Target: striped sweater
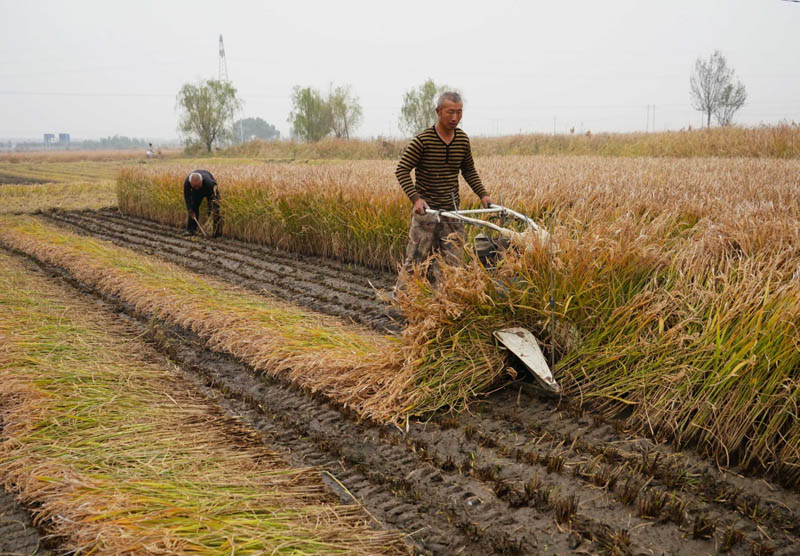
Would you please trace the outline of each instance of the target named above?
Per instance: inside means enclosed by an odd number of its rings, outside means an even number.
[[[417,135],[405,149],[396,169],[396,176],[403,190],[413,203],[420,198],[424,199],[432,209],[453,209],[453,194],[457,209],[459,202],[458,175],[460,171],[466,181],[479,198],[487,195],[475,167],[471,152],[470,142],[466,133],[457,127],[453,139],[449,144],[445,144],[436,131],[434,126]],[[415,169],[416,184],[411,177],[411,169]]]

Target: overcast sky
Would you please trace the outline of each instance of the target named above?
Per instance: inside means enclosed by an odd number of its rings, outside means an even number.
[[[176,94],[183,83],[218,77],[218,35],[224,36],[228,75],[244,101],[243,116],[264,118],[287,136],[291,89],[297,84],[327,91],[330,85],[350,84],[359,98],[365,115],[358,136],[401,136],[397,124],[403,93],[430,78],[461,90],[465,99],[464,129],[473,136],[531,132],[632,131],[654,126],[658,130],[698,126],[702,118],[689,104],[689,76],[696,58],[720,49],[748,90],[748,104],[735,116],[735,122],[750,125],[800,119],[800,4],[782,0],[554,0],[450,2],[444,1],[214,1],[81,1],[0,0],[0,138],[25,137],[40,139],[44,132],[69,132],[73,138],[96,138],[113,134],[154,138],[177,137]]]

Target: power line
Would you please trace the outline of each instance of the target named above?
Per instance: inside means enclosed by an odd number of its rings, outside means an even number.
[[[0,91],[0,95],[19,96],[68,96],[91,97],[164,97],[168,96],[172,97],[176,96],[175,93],[150,93],[146,92],[142,93],[103,93],[81,92],[71,92],[63,91],[59,92],[53,91],[40,92],[36,91]]]
[[[175,97],[177,93],[143,92],[119,93],[111,92],[92,92],[70,91],[0,91],[0,95],[13,96],[66,96],[89,97]],[[289,99],[290,95],[272,95],[256,93],[252,94],[241,93],[240,96],[250,98],[264,98]]]

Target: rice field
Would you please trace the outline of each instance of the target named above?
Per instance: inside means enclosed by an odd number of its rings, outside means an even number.
[[[240,415],[262,414],[281,426],[277,437],[311,451],[327,472],[346,471],[335,491],[361,501],[379,521],[407,531],[408,523],[429,524],[431,533],[415,524],[412,545],[423,553],[511,553],[641,553],[658,549],[666,553],[793,554],[800,546],[800,432],[797,404],[800,393],[799,201],[800,161],[792,153],[794,126],[772,129],[631,137],[504,138],[481,143],[477,167],[493,199],[528,214],[553,231],[555,257],[544,244],[528,243],[509,253],[498,269],[488,273],[468,250],[460,267],[445,268],[441,288],[415,278],[393,303],[402,320],[396,334],[343,322],[361,314],[369,327],[388,297],[371,287],[390,288],[405,248],[410,205],[395,182],[392,144],[319,145],[320,153],[264,151],[258,144],[245,145],[222,158],[166,160],[115,169],[115,210],[48,213],[0,218],[0,245],[61,271],[94,295],[109,296],[127,314],[164,330],[153,337],[178,365],[199,370],[214,387],[250,404]],[[509,368],[491,333],[506,326],[525,326],[538,337],[564,391],[561,399],[543,399],[524,393],[525,371]],[[209,168],[220,183],[225,240],[177,237],[185,221],[181,182],[195,168]],[[312,160],[352,147],[355,159],[384,148],[370,160]],[[196,336],[198,343],[175,353],[173,330]],[[477,204],[473,194],[462,184],[463,207]],[[374,500],[376,489],[396,497],[382,506]],[[596,154],[524,156],[530,151]],[[217,352],[244,366],[235,373]],[[257,373],[251,384],[242,378],[249,368]]]
[[[800,162],[792,160],[559,157],[480,158],[479,168],[492,196],[552,226],[559,252],[552,270],[544,251],[535,248],[508,263],[499,282],[473,263],[452,272],[447,286],[436,292],[422,284],[400,304],[408,321],[405,345],[414,345],[414,365],[435,385],[437,375],[496,376],[501,365],[490,332],[501,323],[525,325],[557,350],[556,376],[566,383],[568,393],[609,416],[625,415],[636,428],[679,446],[691,445],[721,462],[772,471],[794,485],[800,478],[800,430],[796,425],[798,342],[798,201],[796,191]],[[272,164],[210,168],[221,184],[225,233],[243,240],[385,268],[396,267],[404,247],[409,205],[394,182],[392,162],[360,161],[355,163],[315,166]],[[123,212],[174,225],[182,223],[184,210],[173,189],[190,167],[124,169],[119,173],[118,205]],[[489,386],[491,379],[475,389],[470,378],[463,391],[472,394]],[[547,308],[552,278],[555,309]]]
[[[0,214],[11,213],[27,213],[52,209],[68,210],[85,209],[98,209],[115,206],[117,199],[115,177],[122,165],[134,163],[141,166],[153,166],[166,163],[178,153],[174,151],[162,159],[145,159],[143,151],[62,151],[0,154]],[[242,160],[228,158],[222,164],[242,164]],[[203,164],[198,160],[195,164]]]
[[[7,213],[27,213],[50,209],[74,210],[87,208],[94,209],[115,206],[116,202],[116,189],[113,180],[84,183],[54,183],[15,185],[0,185],[0,214]]]
[[[3,340],[0,356],[0,404],[4,434],[0,447],[0,468],[5,486],[36,505],[36,520],[49,525],[50,533],[63,539],[61,549],[81,554],[272,554],[405,554],[400,535],[371,528],[369,516],[354,506],[340,506],[328,495],[315,470],[292,468],[274,451],[254,440],[251,432],[197,394],[187,390],[166,361],[136,339],[132,332],[80,299],[31,272],[8,255],[0,254],[0,336]]]
[[[706,157],[789,159],[800,157],[800,124],[793,122],[785,122],[777,125],[746,128],[734,126],[645,133],[594,133],[590,131],[557,135],[541,133],[495,137],[471,137],[473,152],[477,157],[519,155],[589,155],[635,157],[702,158]],[[361,159],[398,159],[408,141],[395,139],[355,140],[328,138],[318,142],[304,143],[293,141],[254,141],[226,149],[224,155],[272,160]]]
[[[116,205],[114,176],[120,165],[120,161],[112,162],[82,161],[62,162],[52,157],[45,158],[43,154],[34,159],[15,157],[9,154],[0,155],[0,213],[24,213],[50,209],[69,209],[90,208],[97,209]]]
[[[30,151],[0,153],[0,162],[20,163],[25,162],[44,164],[57,163],[109,162],[141,160],[146,158],[146,150],[142,148],[129,149],[85,150],[64,150]],[[181,149],[170,148],[172,149],[161,149],[162,158],[176,157],[181,153]]]

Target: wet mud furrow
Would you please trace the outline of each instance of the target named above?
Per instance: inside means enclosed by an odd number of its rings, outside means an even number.
[[[15,499],[12,494],[0,489],[0,555],[14,555],[23,556],[38,555],[45,556],[51,554],[50,550],[46,548],[43,535],[34,526],[32,517],[29,511]],[[55,539],[49,539],[46,545],[52,548],[57,544]]]
[[[562,553],[571,543],[568,530],[559,532],[553,521],[544,513],[533,511],[522,518],[508,514],[508,507],[482,484],[468,477],[444,471],[393,439],[399,432],[358,422],[343,416],[338,409],[319,399],[313,399],[289,386],[254,375],[241,364],[222,356],[190,348],[186,334],[173,328],[155,330],[151,323],[150,335],[185,368],[202,377],[218,402],[273,438],[270,442],[286,447],[297,465],[315,465],[326,472],[328,483],[344,502],[351,502],[352,496],[381,522],[408,531],[422,550],[440,554],[493,554]]]
[[[513,392],[503,392],[494,397],[497,403],[483,404],[481,415],[468,415],[459,423],[464,427],[479,430],[479,435],[503,422],[504,426],[490,436],[501,452],[513,453],[516,447],[535,443],[539,450],[568,450],[575,460],[566,460],[565,466],[578,476],[606,467],[611,468],[623,480],[630,476],[634,481],[645,486],[644,491],[652,495],[654,490],[678,492],[686,504],[689,515],[715,514],[719,516],[718,524],[744,519],[761,534],[778,537],[788,532],[787,540],[796,540],[800,533],[800,495],[776,486],[759,477],[745,477],[733,471],[722,471],[708,461],[690,453],[672,450],[669,446],[652,442],[622,429],[621,423],[605,423],[580,412],[576,408],[562,407],[560,411],[541,411],[538,404],[512,404]],[[519,459],[531,456],[523,451],[514,455]]]
[[[281,299],[385,332],[397,332],[400,327],[388,307],[376,300],[376,288],[387,287],[385,276],[376,272],[370,279],[368,272],[353,280],[343,269],[334,278],[325,265],[302,260],[292,260],[283,256],[283,260],[274,260],[270,253],[260,253],[246,244],[229,240],[200,240],[180,237],[174,229],[157,235],[152,229],[140,229],[141,225],[120,223],[102,213],[76,212],[48,212],[49,217],[82,233],[109,240],[116,244],[138,250],[184,266],[196,272],[215,276],[255,291],[264,291]],[[94,218],[95,214],[102,214],[104,218]]]
[[[571,406],[569,400],[540,398],[527,383],[514,384],[474,405],[471,414],[434,416],[426,423],[415,423],[405,432],[354,421],[347,413],[320,399],[313,400],[289,386],[259,378],[239,362],[213,363],[215,355],[196,345],[197,360],[186,354],[184,364],[202,377],[210,392],[225,392],[224,399],[268,420],[284,438],[300,437],[311,444],[305,460],[333,473],[372,513],[374,507],[361,498],[375,489],[392,492],[398,502],[427,513],[420,523],[435,523],[427,518],[436,515],[453,529],[441,535],[461,539],[445,546],[437,540],[417,541],[427,552],[446,553],[455,546],[475,546],[508,553],[549,552],[688,554],[800,554],[800,496],[759,478],[718,470],[713,464],[688,452],[678,452],[626,431],[620,423],[602,421]],[[136,219],[130,226],[140,244],[124,238],[125,216],[109,211],[55,213],[50,217],[88,233],[189,266],[192,256],[170,255],[164,244],[174,244],[177,251],[190,241],[175,237],[175,230]],[[370,270],[343,265],[339,282],[361,287]],[[223,257],[240,256],[251,248],[245,243],[228,240],[214,245]],[[374,513],[383,523],[409,530],[376,505]],[[212,269],[213,275],[233,281],[244,279],[257,267],[244,265],[238,279]],[[345,473],[359,472],[356,480],[335,474],[332,461]],[[372,296],[363,302],[378,311],[383,305]],[[280,405],[293,396],[301,396],[291,408]],[[187,337],[185,332],[170,329],[168,337]],[[289,450],[304,453],[301,445]],[[313,264],[307,256],[303,264]]]
[[[184,376],[209,398],[263,434],[266,443],[284,452],[289,462],[295,466],[315,466],[321,470],[323,480],[344,504],[360,503],[380,524],[408,532],[418,551],[433,554],[445,554],[460,551],[473,554],[492,550],[491,546],[469,537],[435,507],[416,505],[411,493],[395,489],[393,483],[357,453],[346,453],[345,442],[352,446],[355,440],[333,424],[340,419],[338,413],[272,381],[255,377],[235,361],[223,355],[205,352],[199,339],[174,328],[151,322],[146,324],[139,322],[148,338],[179,364]],[[329,431],[336,428],[337,439],[327,438],[313,431]]]
[[[343,272],[348,272],[352,283],[367,284],[370,280],[377,287],[387,287],[394,284],[395,278],[394,273],[369,268],[359,265],[353,265],[334,259],[304,255],[270,247],[265,245],[250,243],[222,237],[216,240],[228,248],[237,249],[246,254],[266,258],[280,263],[301,265],[313,269],[322,274],[340,280]],[[124,214],[113,208],[99,210],[71,211],[64,214],[78,214],[82,213],[95,219],[107,221],[150,232],[154,231],[163,236],[173,236],[181,238],[182,228],[177,228],[134,216]],[[201,238],[201,234],[196,237]]]
[[[210,239],[228,253],[236,253],[272,264],[281,264],[289,266],[291,271],[297,269],[301,274],[312,274],[335,289],[340,288],[344,291],[353,291],[364,294],[373,294],[375,288],[387,288],[393,286],[395,281],[395,274],[358,265],[351,265],[332,259],[304,255],[273,248],[265,245],[244,242],[224,237]],[[113,209],[107,209],[98,211],[84,211],[96,221],[100,220],[107,223],[121,226],[125,229],[135,229],[145,233],[151,233],[155,230],[160,237],[173,237],[177,240],[192,241],[183,235],[183,230],[160,224],[155,224],[150,221],[125,215]],[[194,237],[198,240],[203,239],[202,234]],[[347,274],[347,279],[342,281],[343,274]]]
[[[258,375],[243,364],[226,355],[205,350],[203,341],[191,332],[137,315],[134,308],[77,280],[63,269],[30,259],[30,263],[92,296],[107,309],[116,311],[138,328],[138,332],[178,364],[207,396],[264,434],[268,444],[285,450],[293,464],[319,466],[332,489],[346,504],[356,501],[384,525],[406,531],[420,552],[434,554],[563,554],[577,544],[574,531],[557,523],[549,512],[532,507],[510,513],[508,505],[477,479],[442,470],[430,463],[424,455],[410,450],[397,429],[357,421],[329,403],[274,380]]]
[[[496,495],[515,506],[543,499],[554,505],[570,499],[574,500],[573,529],[606,540],[611,535],[624,536],[632,545],[661,547],[666,553],[710,553],[716,547],[725,547],[732,553],[759,553],[794,554],[798,552],[797,496],[778,490],[771,492],[764,481],[731,480],[692,457],[668,452],[645,439],[627,439],[618,433],[612,442],[614,429],[608,425],[592,424],[592,419],[562,419],[560,428],[569,430],[576,422],[584,421],[586,438],[576,431],[559,434],[552,418],[565,411],[553,411],[535,400],[521,396],[516,400],[505,400],[529,413],[542,413],[543,428],[522,425],[518,419],[495,419],[491,409],[462,416],[457,420],[451,418],[435,419],[428,425],[435,430],[411,429],[408,441],[418,451],[425,451],[442,467],[480,478],[492,487]],[[591,426],[600,431],[603,438],[593,438]],[[602,523],[593,523],[592,516],[602,515]],[[487,402],[482,409],[497,405]]]

